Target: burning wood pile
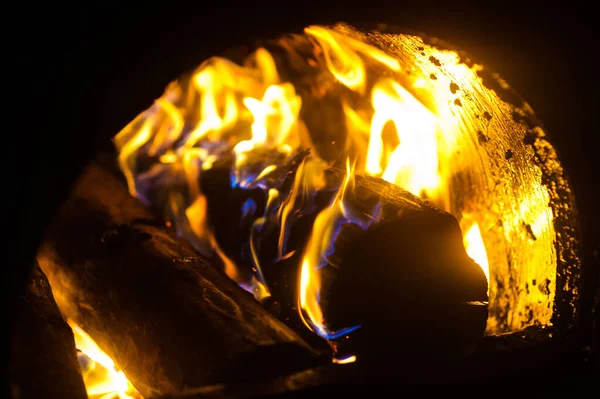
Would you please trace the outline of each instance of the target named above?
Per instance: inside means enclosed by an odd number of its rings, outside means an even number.
[[[228,386],[249,386],[279,379],[277,390],[293,389],[287,377],[326,365],[365,364],[364,374],[383,374],[382,357],[396,356],[412,364],[457,360],[474,351],[483,336],[521,331],[530,325],[567,327],[572,323],[577,283],[576,226],[569,187],[554,151],[526,103],[515,96],[505,82],[465,55],[414,35],[386,33],[386,28],[364,33],[342,24],[332,27],[310,26],[301,33],[258,44],[255,51],[241,50],[205,61],[198,69],[167,86],[164,95],[114,137],[118,156],[103,155],[84,171],[39,249],[38,260],[51,285],[56,304],[74,332],[89,397],[151,398],[221,392]],[[86,397],[75,375],[70,391],[73,397]],[[74,350],[56,346],[64,354],[75,356]],[[65,345],[73,340],[67,327]],[[47,309],[60,319],[56,306]]]

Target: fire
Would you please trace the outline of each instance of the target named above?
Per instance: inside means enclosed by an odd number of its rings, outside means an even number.
[[[270,295],[256,251],[260,229],[273,217],[280,226],[279,258],[287,257],[285,245],[291,224],[312,193],[324,188],[322,172],[337,159],[322,159],[300,115],[303,101],[292,84],[281,80],[274,58],[266,49],[260,48],[241,66],[221,58],[210,59],[198,68],[187,82],[170,84],[162,98],[115,137],[121,167],[127,177],[131,192],[150,203],[148,176],[169,172],[184,175],[190,195],[186,203],[166,204],[172,214],[180,214],[183,206],[184,223],[175,216],[175,225],[187,224],[192,234],[214,250],[223,260],[226,273],[261,301]],[[329,330],[319,304],[321,282],[318,270],[327,265],[339,227],[347,222],[366,226],[371,222],[360,221],[344,204],[345,193],[351,188],[354,174],[365,173],[395,183],[417,195],[424,195],[445,207],[438,155],[444,121],[393,76],[402,71],[399,62],[382,51],[329,28],[310,26],[304,32],[319,44],[324,63],[335,80],[348,89],[341,97],[346,119],[345,156],[357,160],[352,168],[347,161],[347,174],[330,205],[316,217],[313,231],[302,258],[298,291],[301,317],[307,326],[324,338],[334,339],[359,327],[355,326],[336,331]],[[219,248],[207,219],[207,205],[199,183],[203,171],[232,155],[231,182],[233,187],[250,188],[259,187],[269,192],[265,215],[254,222],[250,244],[252,256],[247,266],[237,265]],[[286,160],[304,148],[314,149],[313,153],[296,172],[295,183],[289,193],[280,193],[281,181],[266,181],[284,167]],[[369,83],[369,69],[372,63],[387,75]],[[352,96],[367,96],[371,100],[360,107],[351,107]],[[168,181],[159,189],[170,192],[172,182]],[[411,83],[417,88],[425,86],[421,79]],[[144,162],[153,164],[144,170]]]
[[[77,349],[82,353],[79,356],[84,381],[89,398],[108,399],[143,399],[142,397],[128,380],[122,371],[119,371],[115,366],[114,362],[107,354],[102,351],[91,337],[87,333],[71,320],[67,320],[74,333],[75,341]]]
[[[315,220],[312,234],[305,250],[300,272],[299,293],[300,316],[307,326],[321,336],[330,339],[335,339],[345,335],[361,327],[355,326],[342,329],[338,331],[332,331],[328,329],[319,303],[321,284],[318,271],[329,263],[328,256],[333,253],[335,239],[343,224],[357,222],[361,219],[353,217],[343,202],[347,191],[351,190],[354,182],[354,169],[347,160],[345,179],[340,186],[329,207],[320,212]],[[368,222],[360,227],[368,228]]]
[[[395,183],[416,195],[421,195],[423,191],[428,192],[430,196],[434,194],[441,184],[438,168],[437,143],[436,135],[437,131],[437,122],[435,116],[417,100],[404,88],[392,80],[386,79],[375,85],[372,94],[372,101],[374,112],[371,123],[370,138],[366,160],[366,173],[375,176],[381,176],[384,180]],[[388,122],[393,122],[397,135],[398,146],[385,152],[383,138],[384,128]],[[384,170],[381,165],[386,165]]]
[[[347,109],[351,129],[363,130],[354,134],[367,136],[367,145],[357,148],[355,156],[364,160],[364,167],[359,172],[379,177],[396,184],[419,196],[426,190],[430,196],[435,194],[441,185],[438,167],[438,146],[439,122],[435,115],[398,82],[390,78],[382,78],[371,87],[372,116],[370,121],[358,121],[359,117],[352,108]],[[400,72],[400,65],[397,61],[376,48],[333,31],[317,26],[312,26],[305,29],[306,33],[316,38],[322,46],[329,70],[338,81],[350,89],[363,94],[367,83],[366,60],[376,60],[391,72]],[[393,128],[396,138],[384,139],[385,128],[389,123],[393,123]],[[414,86],[421,86],[423,81],[415,81]]]
[[[488,281],[489,281],[489,265],[484,243],[481,234],[479,226],[477,223],[473,223],[471,227],[466,230],[463,239],[467,254],[479,265],[484,272]]]
[[[501,197],[485,172],[473,177],[465,172],[480,159],[463,155],[475,153],[477,132],[484,136],[493,112],[506,112],[499,99],[488,92],[481,95],[480,65],[465,66],[456,52],[439,50],[414,36],[402,35],[395,39],[396,50],[382,51],[369,36],[342,25],[332,28],[309,26],[302,35],[286,37],[275,44],[286,55],[260,47],[239,64],[217,56],[206,61],[191,74],[169,85],[162,97],[114,137],[120,164],[132,194],[165,212],[166,219],[201,251],[211,251],[221,256],[226,274],[261,301],[271,295],[258,252],[263,232],[273,225],[278,233],[278,261],[294,255],[285,248],[295,219],[312,211],[314,194],[329,189],[323,171],[346,164],[346,175],[328,206],[316,215],[311,236],[301,255],[297,292],[300,317],[311,330],[329,340],[360,327],[353,325],[335,332],[329,329],[319,302],[322,285],[319,271],[330,263],[336,237],[342,225],[351,223],[366,229],[377,216],[377,206],[368,216],[355,214],[345,201],[357,173],[380,177],[430,201],[456,216],[471,212],[478,223],[461,224],[468,254],[481,266],[490,282],[490,294],[496,289],[489,263],[501,265],[507,260],[495,246],[492,252],[478,226],[502,223],[508,241],[522,237],[516,222],[505,223],[503,208],[488,200]],[[230,186],[236,189],[261,189],[265,196],[265,206],[252,224],[246,255],[224,251],[215,237],[201,183],[203,176],[217,165],[229,168]],[[526,212],[535,233],[551,234],[551,214],[541,211],[544,197],[536,196],[521,211]],[[241,210],[242,219],[257,212],[255,202],[246,202]],[[459,183],[471,196],[468,201],[452,192]],[[517,306],[525,306],[519,289],[510,300]],[[306,150],[310,151],[298,168],[289,166]],[[550,320],[540,299],[539,321]],[[341,116],[327,113],[331,100]],[[525,323],[521,320],[501,327],[506,330]],[[540,183],[531,184],[530,192],[535,192]],[[478,100],[467,106],[468,95]],[[500,201],[504,207],[513,206],[511,201]],[[314,116],[305,109],[317,110]],[[303,45],[293,46],[296,39]],[[314,101],[322,101],[311,108]]]

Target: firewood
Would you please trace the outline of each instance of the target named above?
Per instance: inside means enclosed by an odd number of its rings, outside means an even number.
[[[201,255],[157,220],[147,208],[129,194],[124,183],[104,167],[93,163],[84,171],[50,229],[38,253],[38,259],[53,288],[61,311],[81,326],[115,362],[144,397],[175,393],[184,389],[225,382],[254,380],[308,367],[323,359],[291,330],[272,316],[250,295],[228,278],[222,270],[219,258]]]
[[[436,208],[395,185],[370,177],[359,177],[356,182],[357,188],[348,201],[359,204],[371,201],[378,195],[381,202],[380,221],[364,231],[350,225],[343,226],[335,246],[341,260],[337,267],[335,281],[324,301],[335,322],[341,326],[362,325],[353,335],[352,349],[364,360],[381,358],[382,352],[390,356],[397,355],[430,363],[432,359],[445,360],[450,356],[463,354],[471,350],[483,335],[487,320],[487,280],[482,270],[466,253],[459,224],[453,216]]]
[[[20,299],[18,315],[12,328],[10,371],[11,389],[14,399],[38,398],[59,399],[67,398],[87,399],[86,391],[78,362],[73,333],[67,323],[63,320],[53,296],[49,283],[39,266],[35,265],[28,283]]]
[[[459,225],[455,218],[397,186],[374,177],[356,176],[353,190],[349,192],[344,202],[364,217],[379,202],[379,219],[364,230],[353,224],[343,225],[336,239],[332,263],[321,270],[329,282],[321,292],[321,303],[327,323],[333,329],[360,325],[348,341],[342,339],[334,342],[340,353],[347,351],[360,354],[363,361],[372,357],[375,364],[382,351],[410,355],[443,358],[468,352],[484,334],[487,318],[487,280],[481,268],[466,254]],[[293,223],[286,252],[294,254],[285,259],[277,259],[279,228],[267,229],[261,234],[259,256],[264,275],[271,289],[270,303],[281,304],[280,318],[313,344],[315,335],[308,331],[298,315],[297,305],[300,264],[309,238],[313,232],[315,216],[330,203],[336,190],[323,190],[315,200],[319,207],[313,213],[301,216]],[[251,221],[240,225],[241,207],[249,197],[258,203],[257,209],[263,209],[264,203],[256,191],[229,187],[227,169],[207,170],[204,179],[209,204],[216,204],[209,211],[216,235],[222,241],[230,256],[239,256],[247,243]],[[332,167],[327,172],[330,187],[338,187],[346,172]]]

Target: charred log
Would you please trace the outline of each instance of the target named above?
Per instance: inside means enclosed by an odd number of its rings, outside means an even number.
[[[269,314],[247,293],[237,286],[222,272],[219,257],[210,258],[199,254],[186,242],[175,237],[136,199],[130,196],[123,182],[110,172],[95,163],[85,170],[51,228],[38,253],[38,258],[51,283],[62,311],[84,328],[144,396],[176,393],[188,387],[266,377],[312,365],[318,357],[296,334]]]
[[[335,279],[324,302],[325,309],[329,309],[333,323],[341,326],[362,325],[351,337],[353,350],[365,360],[397,355],[413,361],[420,360],[430,363],[432,359],[442,360],[471,351],[484,334],[487,318],[487,280],[482,270],[466,253],[459,224],[453,216],[436,208],[394,185],[379,179],[360,177],[357,181],[357,188],[348,200],[356,207],[380,197],[380,221],[364,231],[353,225],[344,225],[336,243],[336,252],[341,260],[334,269]]]
[[[373,358],[375,364],[382,354],[393,352],[440,358],[462,354],[472,348],[484,334],[487,317],[487,280],[481,268],[466,254],[459,225],[454,217],[396,186],[377,178],[357,176],[354,187],[345,200],[346,206],[364,218],[372,217],[375,204],[379,204],[378,219],[365,230],[352,223],[343,225],[335,241],[335,249],[329,265],[322,269],[326,285],[321,292],[321,302],[327,322],[333,329],[358,325],[363,326],[351,334],[351,343],[341,339],[334,343],[342,354],[348,345],[364,359]],[[300,216],[294,223],[289,237],[287,251],[294,254],[284,259],[278,259],[277,250],[280,228],[265,229],[260,240],[260,255],[263,271],[272,293],[271,303],[282,304],[279,317],[312,342],[316,336],[308,331],[299,317],[297,308],[299,269],[306,245],[313,231],[315,218],[320,211],[329,205],[336,190],[322,190],[315,199],[318,208],[312,213]],[[210,216],[217,237],[232,257],[242,256],[252,222],[239,223],[243,204],[250,198],[258,203],[257,210],[263,206],[259,191],[229,187],[227,169],[208,170],[204,176]],[[344,176],[343,170],[333,168],[327,171],[330,187],[338,187]]]
[[[46,277],[37,265],[33,269],[30,280],[20,300],[20,311],[12,330],[10,373],[12,395],[16,399],[37,398],[60,399],[65,398],[86,399],[87,395],[78,362],[73,333],[67,323],[63,320],[53,296],[51,288]]]

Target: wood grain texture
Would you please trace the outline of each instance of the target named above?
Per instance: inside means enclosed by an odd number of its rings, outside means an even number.
[[[123,182],[110,172],[94,163],[84,171],[48,233],[38,253],[39,262],[51,282],[62,311],[81,325],[125,373],[143,396],[176,393],[185,388],[225,382],[256,379],[310,366],[319,356],[291,330],[268,313],[247,293],[230,280],[222,271],[218,258],[208,258],[199,254],[186,242],[170,232],[139,202],[129,194]]]

